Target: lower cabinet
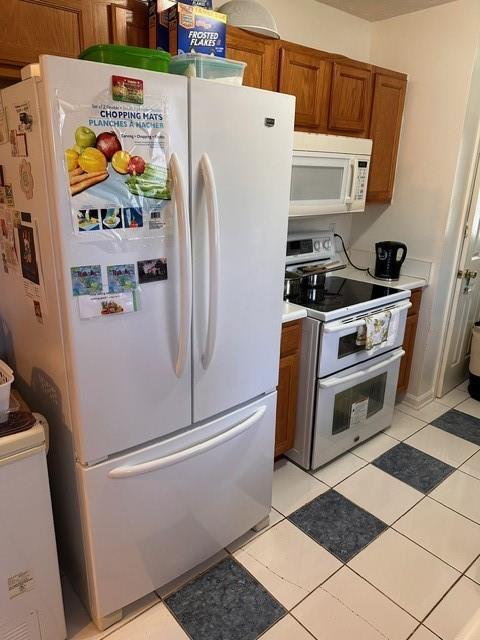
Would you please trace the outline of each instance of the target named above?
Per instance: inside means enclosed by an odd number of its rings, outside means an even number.
[[[296,413],[301,334],[301,319],[283,325],[281,344],[277,405],[275,445],[275,456],[278,456],[293,447],[295,436]]]
[[[409,382],[411,368],[417,328],[422,295],[422,289],[412,290],[411,299],[412,304],[407,317],[403,347],[405,354],[401,361],[397,389],[397,393],[403,393],[407,391]]]

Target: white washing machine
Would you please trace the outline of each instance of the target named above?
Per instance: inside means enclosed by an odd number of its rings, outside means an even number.
[[[41,416],[36,415],[36,423],[29,430],[0,437],[0,640],[66,640],[66,631],[54,531],[46,459],[46,437],[48,426],[43,423]]]

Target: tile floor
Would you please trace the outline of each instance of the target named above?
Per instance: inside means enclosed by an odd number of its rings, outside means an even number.
[[[226,550],[172,586],[129,606],[124,620],[102,634],[95,631],[69,588],[65,588],[69,640],[188,640],[328,640],[480,640],[480,403],[469,399],[463,387],[417,411],[405,405],[398,404],[392,427],[313,474],[307,473],[284,458],[275,464],[271,525],[259,533],[249,532],[231,544]]]

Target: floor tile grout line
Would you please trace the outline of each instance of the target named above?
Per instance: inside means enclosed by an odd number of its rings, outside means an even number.
[[[463,573],[463,570],[459,569],[442,558],[436,554],[408,536],[402,532],[392,527],[393,531],[401,536],[418,547],[444,564],[458,573],[461,574]]]
[[[288,609],[278,601],[276,597],[269,591],[265,585],[252,574],[248,570],[242,563],[239,563],[243,568],[258,584],[262,586],[266,591],[275,601],[279,603],[286,612],[284,616],[278,620],[272,625],[268,628],[271,628],[287,615],[289,614],[293,616],[296,621],[310,633],[310,631],[305,627],[301,623],[293,614],[292,611],[297,607],[307,598],[318,589],[322,588],[323,584],[332,578],[339,571],[343,568],[346,567],[358,576],[367,583],[371,585],[374,589],[380,593],[385,597],[392,602],[398,607],[404,611],[414,619],[418,621],[418,619],[409,612],[402,607],[396,602],[386,594],[385,594],[373,584],[368,581],[365,577],[355,571],[355,570],[348,566],[348,563],[343,563],[341,560],[342,565],[335,571],[331,574],[314,589],[292,607],[293,608]],[[427,614],[420,623],[418,627],[413,631],[411,635],[417,631],[418,629],[428,617],[431,613],[440,603],[446,596],[449,592],[459,581],[463,577],[469,577],[465,574],[476,561],[480,555],[475,558],[467,567],[463,572],[459,571],[456,567],[454,567],[437,556],[429,550],[424,547],[401,532],[394,529],[394,525],[405,515],[412,509],[421,503],[429,494],[425,494],[419,501],[404,513],[391,524],[383,523],[386,525],[386,529],[383,531],[358,552],[360,553],[371,544],[375,541],[379,539],[383,533],[389,529],[393,529],[397,533],[431,555],[439,560],[459,573],[459,577],[454,582],[444,595]],[[276,509],[282,517],[280,521],[269,527],[263,532],[262,532],[257,536],[253,537],[252,540],[248,541],[243,545],[237,549],[233,552],[230,552],[226,547],[225,549],[227,556],[225,557],[231,557],[235,562],[239,562],[234,557],[234,553],[241,550],[251,542],[259,538],[263,535],[269,531],[273,529],[279,524],[285,520],[288,520],[289,514],[287,516]],[[373,462],[374,461],[366,460],[360,456],[356,456],[367,464],[356,470],[334,485],[332,487],[326,483],[315,477],[315,479],[326,486],[331,489],[347,479],[353,476],[353,475]],[[168,609],[172,614],[179,624],[183,631],[185,631],[179,621],[176,617],[173,612],[168,606],[164,599],[159,597],[158,593],[155,590],[155,594],[159,601],[155,603],[150,607],[144,611],[138,614],[139,616],[146,611],[163,602]],[[204,571],[194,576],[177,590],[177,591],[186,586],[195,580],[221,562],[223,560],[218,560],[220,561],[211,567],[209,567]],[[457,470],[466,462],[477,453],[477,451],[460,465],[454,468]],[[454,512],[461,517],[466,517],[452,509],[450,510]],[[318,544],[320,544],[300,529],[299,530],[305,535],[306,535],[312,539]],[[432,489],[432,491],[437,487],[441,485],[446,478]],[[138,616],[136,616],[124,624],[128,624],[132,621]],[[417,433],[426,427],[422,427],[414,433]],[[438,501],[435,501],[445,507],[450,508],[446,505],[444,505]],[[323,547],[327,552],[332,553],[323,546],[323,545],[318,545]],[[476,524],[478,524],[469,518],[465,518]],[[261,634],[263,635],[269,630],[267,629]],[[307,472],[310,475],[314,477],[313,473]],[[397,439],[392,436],[388,436],[395,440]],[[304,506],[312,501],[307,501]],[[334,557],[338,560],[334,554],[330,554]],[[360,615],[358,613],[354,612],[356,615]],[[369,625],[370,624],[367,619],[366,621]],[[106,638],[109,634],[105,636],[102,637]],[[424,426],[428,426],[429,422]],[[298,509],[296,509],[291,513],[293,513]],[[346,606],[342,601],[339,601]],[[471,581],[476,584],[474,580]],[[324,590],[329,593],[325,588]],[[397,442],[403,442],[402,440]],[[302,509],[302,506],[298,507]],[[171,592],[175,594],[175,591]],[[354,555],[350,560],[353,559]],[[266,568],[270,570],[267,566]]]
[[[354,456],[356,457],[363,462],[365,462],[365,464],[361,467],[357,469],[338,482],[333,485],[329,485],[324,481],[320,481],[327,485],[330,489],[332,489],[337,486],[341,483],[349,478],[350,478],[357,473],[362,469],[370,464],[363,459],[358,456]],[[308,472],[312,475],[314,475],[314,472]],[[320,469],[321,469],[328,465],[329,463],[323,467],[318,468]],[[349,452],[354,455],[353,452]],[[336,459],[332,461],[333,463]],[[316,472],[318,472],[318,469],[317,470]],[[319,480],[318,478],[315,479]],[[338,459],[341,457],[337,458]]]
[[[449,509],[458,515],[462,516],[475,524],[480,525],[480,522],[474,520],[470,517],[460,512],[448,505],[442,502],[441,501],[430,494],[427,494],[431,499],[445,507]],[[435,489],[441,485],[441,483],[434,488]],[[472,476],[468,476],[473,478],[478,480],[478,479]],[[451,476],[453,474],[450,474],[447,478]],[[469,474],[464,474],[467,475]]]
[[[381,589],[351,566],[347,564],[345,566],[356,575],[363,580],[383,596],[395,605],[401,610],[412,618],[421,625],[421,620],[396,601],[390,596],[381,590]]]

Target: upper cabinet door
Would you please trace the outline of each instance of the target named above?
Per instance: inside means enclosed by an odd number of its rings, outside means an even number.
[[[369,128],[371,108],[372,84],[372,73],[368,65],[357,65],[347,62],[334,62],[333,67],[328,125],[328,129],[335,133],[343,133],[360,137],[367,137]]]
[[[2,0],[0,4],[0,57],[1,61],[19,69],[28,63],[37,62],[40,54],[50,54],[54,55],[76,57],[84,47],[85,28],[89,17],[89,7],[84,0],[51,0],[44,2],[33,0],[26,2],[22,0]]]
[[[115,4],[111,4],[110,9],[112,40],[114,44],[144,47],[148,47],[148,23],[147,6],[139,1],[135,4],[131,3],[128,7]]]
[[[243,85],[252,87],[275,91],[277,83],[277,70],[276,45],[273,40],[256,36],[245,31],[234,27],[227,27],[227,58],[235,60],[245,62],[247,65],[245,69]]]
[[[394,74],[383,70],[375,74],[374,94],[372,110],[371,124],[369,136],[373,139],[373,145],[368,184],[367,200],[377,202],[390,202],[392,198],[400,133],[405,99],[407,79],[403,74]]]
[[[279,91],[296,96],[295,123],[295,128],[319,132],[325,130],[328,111],[328,94],[331,77],[331,63],[318,54],[312,53],[308,50],[288,43],[282,43],[280,50],[279,75]]]

